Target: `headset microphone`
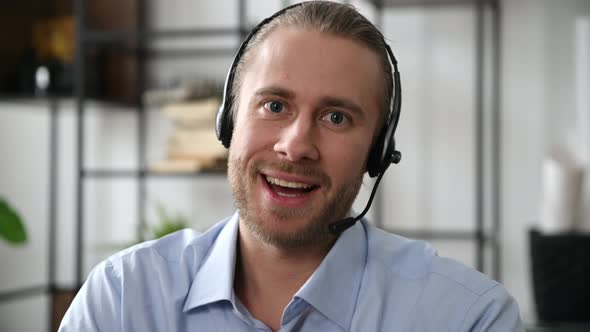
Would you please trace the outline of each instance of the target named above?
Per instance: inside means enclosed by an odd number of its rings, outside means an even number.
[[[368,201],[364,209],[358,216],[354,217],[349,217],[329,224],[328,226],[331,233],[335,235],[338,235],[347,229],[351,227],[358,221],[363,218],[370,208],[371,205],[376,193],[379,184],[384,174],[384,171],[379,173],[372,190]],[[395,151],[391,157],[393,163],[398,163],[401,159],[401,154],[399,151]]]

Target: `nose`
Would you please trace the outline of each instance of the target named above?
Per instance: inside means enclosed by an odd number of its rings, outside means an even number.
[[[278,153],[282,158],[292,162],[297,162],[309,160],[319,160],[319,151],[317,145],[317,129],[312,120],[304,117],[300,116],[281,129],[278,140],[274,146],[274,151]]]

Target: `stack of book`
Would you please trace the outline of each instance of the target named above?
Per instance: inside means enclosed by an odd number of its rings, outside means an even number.
[[[220,104],[219,97],[202,97],[193,95],[184,100],[188,95],[179,98],[177,94],[172,93],[173,99],[170,94],[164,94],[160,91],[146,96],[150,104],[154,104],[154,98],[164,102],[162,108],[163,115],[172,122],[173,128],[168,137],[167,144],[166,158],[152,165],[152,170],[158,172],[196,172],[206,170],[216,170],[225,168],[227,157],[227,151],[217,139],[215,131],[215,119]]]

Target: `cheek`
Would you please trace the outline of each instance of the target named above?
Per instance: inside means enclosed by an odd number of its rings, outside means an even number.
[[[324,151],[323,158],[327,165],[327,172],[331,172],[335,174],[347,176],[364,173],[366,161],[368,156],[368,145],[360,139],[357,140],[348,140],[345,142],[334,142],[326,146],[323,150]]]
[[[232,134],[232,138],[230,148],[230,153],[234,159],[243,159],[245,154],[247,154],[247,150],[250,144],[245,144],[248,142],[249,138],[246,131],[244,131],[242,127],[235,127]]]
[[[242,159],[249,159],[255,152],[265,148],[269,140],[269,132],[261,130],[248,121],[244,121],[236,126],[232,135],[231,147],[233,156]]]

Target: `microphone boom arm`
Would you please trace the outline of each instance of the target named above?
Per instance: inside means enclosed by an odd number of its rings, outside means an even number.
[[[350,217],[331,223],[328,226],[331,233],[335,235],[338,235],[347,229],[351,227],[367,213],[371,205],[377,190],[379,184],[385,172],[380,172],[376,180],[369,199],[364,209],[358,216],[354,218]]]

